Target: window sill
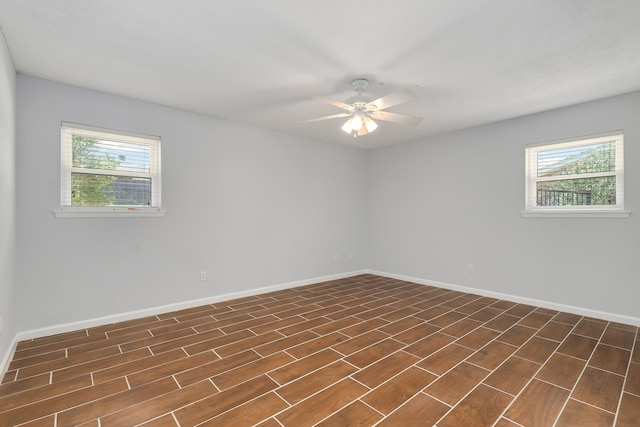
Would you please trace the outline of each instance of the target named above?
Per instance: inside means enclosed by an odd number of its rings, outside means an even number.
[[[626,218],[630,216],[631,211],[617,210],[543,210],[530,210],[521,212],[521,217],[532,218]]]
[[[167,211],[158,209],[156,210],[87,210],[65,209],[52,211],[56,218],[151,218],[164,217]]]

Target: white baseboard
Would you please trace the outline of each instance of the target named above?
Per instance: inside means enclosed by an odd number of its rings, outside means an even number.
[[[83,329],[149,316],[211,304],[218,302],[247,297],[285,289],[308,285],[322,282],[346,278],[365,273],[364,269],[363,271],[357,271],[290,282],[247,290],[239,292],[230,293],[194,300],[160,306],[92,319],[58,325],[29,331],[21,332],[17,334],[18,341],[31,339]]]
[[[432,286],[531,305],[544,308],[636,326],[640,326],[640,318],[626,316],[560,304],[512,295],[461,286],[413,277],[367,269],[363,270],[291,282],[205,298],[161,306],[64,324],[28,331],[18,332],[14,338],[0,365],[0,379],[6,372],[10,362],[13,358],[17,342],[52,335],[145,317],[229,300],[328,281],[346,278],[362,274],[370,274]]]
[[[7,371],[9,364],[13,357],[18,339],[17,335],[15,335],[12,340],[4,356],[0,362],[0,381],[4,376]]]
[[[243,291],[161,306],[79,321],[62,324],[33,330],[18,332],[14,338],[0,365],[0,379],[6,373],[14,354],[17,342],[89,328],[149,316],[211,304],[218,302],[262,294],[270,292],[350,277],[367,273],[363,270],[290,282]]]
[[[468,293],[535,306],[563,312],[615,322],[640,327],[640,318],[599,311],[545,301],[508,294],[461,286],[435,281],[422,279],[409,276],[371,270],[366,270],[366,273],[405,281]]]

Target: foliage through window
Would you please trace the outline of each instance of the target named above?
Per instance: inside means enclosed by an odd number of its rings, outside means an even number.
[[[160,206],[160,139],[157,137],[118,132],[63,122],[61,131],[62,139],[61,192],[61,210],[81,212],[133,212],[159,210]]]
[[[623,133],[615,133],[575,140],[551,143],[526,145],[526,212],[586,212],[593,211],[597,212],[623,210],[624,190],[623,171]]]

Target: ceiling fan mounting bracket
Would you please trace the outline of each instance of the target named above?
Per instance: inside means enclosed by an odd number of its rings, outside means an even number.
[[[354,79],[352,82],[352,86],[357,93],[358,91],[358,94],[362,94],[369,84],[369,80],[362,78],[358,78],[360,79]]]

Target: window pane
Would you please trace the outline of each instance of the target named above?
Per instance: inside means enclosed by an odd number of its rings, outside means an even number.
[[[125,172],[144,173],[150,173],[150,162],[151,154],[149,145],[130,142],[124,142],[92,138],[80,135],[73,135],[72,142],[72,157],[73,167],[78,168],[86,168],[102,170],[112,170]]]
[[[539,152],[537,158],[537,176],[542,177],[604,172],[615,172],[616,155],[615,151],[616,145],[615,141],[607,141],[594,144],[586,145],[575,147],[569,147]]]
[[[603,177],[537,182],[536,189],[537,189],[536,202],[536,206],[562,206],[597,205],[607,206],[608,205],[616,205],[616,176]]]
[[[89,174],[79,173],[72,173],[72,206],[151,206],[151,179],[145,178],[137,178],[108,175]]]

